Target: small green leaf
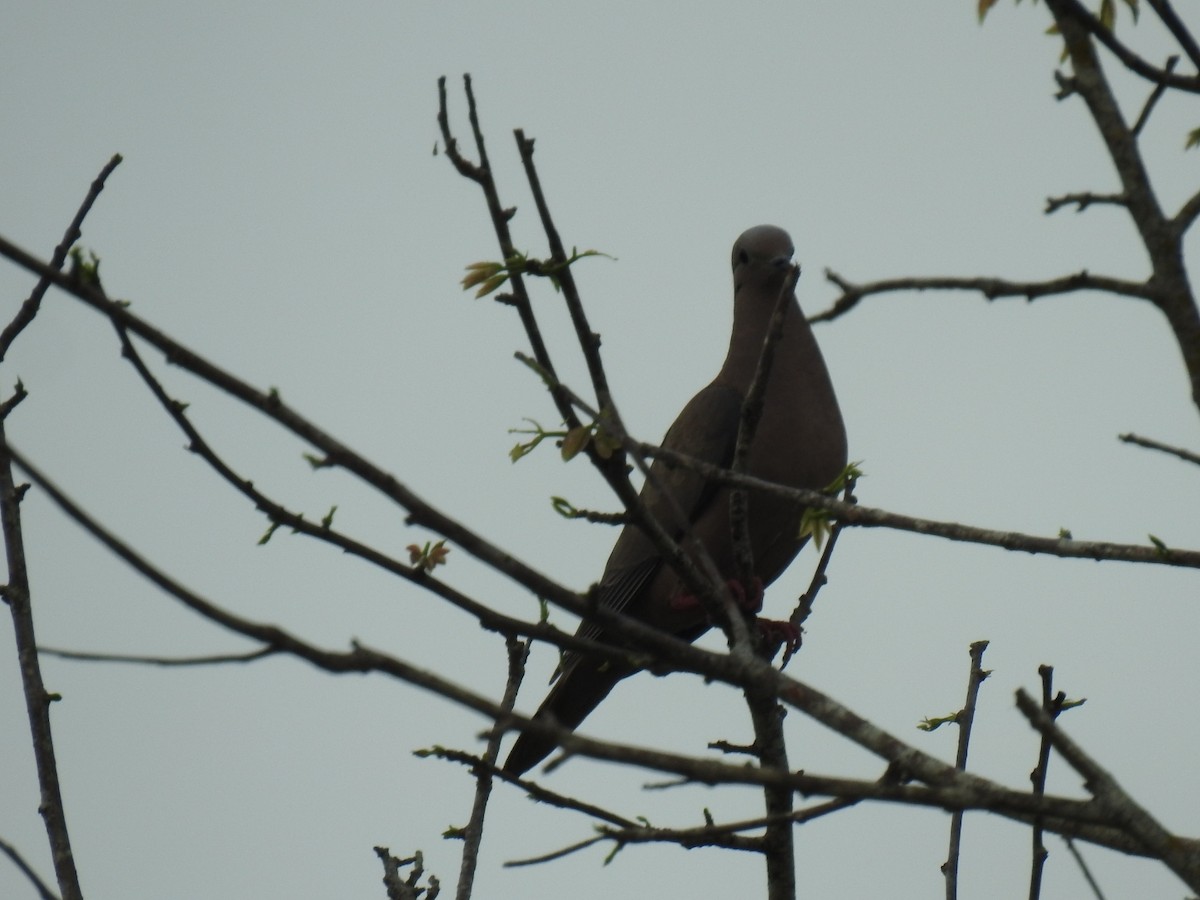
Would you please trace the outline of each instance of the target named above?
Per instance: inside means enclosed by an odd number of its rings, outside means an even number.
[[[806,508],[803,513],[799,529],[799,539],[811,537],[816,547],[820,549],[825,539],[831,533],[832,523],[830,513],[826,510],[818,508]]]
[[[945,725],[952,724],[957,724],[959,716],[958,712],[947,716],[927,718],[917,725],[918,729],[927,732],[932,732]]]
[[[321,521],[321,525],[324,530],[328,530],[331,528],[337,508],[337,506],[333,504],[327,514]]]
[[[1081,706],[1087,702],[1085,697],[1077,700],[1064,700],[1059,708],[1063,711]]]
[[[309,464],[312,469],[315,470],[332,466],[332,463],[328,457],[322,457],[306,452],[301,455]]]
[[[94,251],[86,251],[87,259],[83,249],[77,246],[72,248],[69,255],[71,260],[69,275],[86,286],[102,290],[99,273],[100,259]]]
[[[1193,149],[1200,146],[1200,128],[1196,128],[1189,132],[1187,138],[1185,145],[1185,149]]]
[[[280,522],[272,521],[265,533],[261,536],[257,543],[260,546],[267,544],[275,532],[280,526]]]
[[[842,492],[849,483],[865,476],[862,467],[863,461],[859,460],[848,463],[834,480],[821,491],[832,495]]]
[[[460,826],[449,826],[443,831],[442,836],[444,839],[457,840],[465,840],[466,834],[466,829]]]
[[[1073,534],[1069,529],[1065,528],[1060,528],[1058,532],[1058,537],[1062,540],[1073,540]]]
[[[551,499],[552,506],[557,513],[565,518],[578,518],[578,509],[565,498],[558,496],[553,496]]]
[[[591,437],[591,430],[588,426],[580,425],[569,430],[562,440],[560,448],[561,456],[564,461],[569,461],[586,447]]]
[[[1147,536],[1156,549],[1160,558],[1167,558],[1170,553],[1168,546],[1160,539],[1152,534]]]
[[[445,547],[445,539],[434,542],[427,542],[423,545],[411,544],[406,547],[409,554],[410,564],[419,571],[427,573],[439,565],[444,565],[450,548]]]

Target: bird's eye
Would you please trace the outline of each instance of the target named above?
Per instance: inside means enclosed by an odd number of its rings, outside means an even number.
[[[739,265],[746,265],[749,261],[749,257],[747,252],[743,249],[738,252],[738,261]]]

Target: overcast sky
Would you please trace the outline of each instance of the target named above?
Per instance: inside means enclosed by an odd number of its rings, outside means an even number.
[[[565,243],[615,255],[581,262],[576,272],[626,424],[653,440],[720,364],[729,335],[729,245],[748,225],[783,225],[797,243],[801,303],[811,314],[835,298],[825,268],[857,281],[904,275],[995,275],[1037,280],[1080,270],[1143,279],[1146,257],[1119,210],[1042,215],[1047,195],[1116,188],[1115,176],[1080,100],[1053,99],[1058,50],[1044,6],[1001,4],[981,29],[972,2],[558,3],[407,3],[131,3],[11,5],[0,38],[0,234],[47,258],[97,172],[115,151],[125,156],[83,229],[109,292],[184,343],[294,406],[443,509],[566,585],[582,590],[599,575],[613,532],[557,518],[548,497],[609,509],[615,502],[588,466],[541,451],[513,466],[506,455],[524,418],[558,424],[541,386],[511,355],[527,347],[513,311],[459,290],[464,265],[498,255],[480,194],[436,154],[436,77],[447,74],[456,130],[467,137],[460,74],[472,73],[501,192],[521,248],[545,252],[510,132],[525,127]],[[66,802],[84,892],[91,898],[382,898],[376,843],[402,856],[418,848],[446,886],[455,884],[460,846],[439,836],[467,819],[474,785],[463,771],[410,753],[435,743],[478,751],[485,720],[382,677],[332,677],[289,659],[218,669],[165,670],[44,659]],[[1194,467],[1116,441],[1125,430],[1198,449],[1200,429],[1177,350],[1161,316],[1150,305],[1086,293],[1034,302],[931,294],[881,296],[817,332],[847,420],[852,459],[863,460],[860,501],[900,512],[1048,535],[1200,547],[1200,480]],[[955,733],[921,734],[916,723],[961,705],[971,641],[990,639],[970,767],[1015,788],[1027,787],[1038,743],[1011,702],[1016,688],[1038,689],[1038,664],[1054,664],[1060,688],[1089,702],[1062,722],[1166,826],[1197,837],[1197,579],[1193,571],[1043,558],[866,529],[845,534],[792,672],[917,746],[952,761]],[[4,391],[20,377],[31,395],[7,423],[9,438],[113,531],[210,599],[339,650],[356,638],[497,696],[505,669],[502,643],[428,594],[286,532],[257,547],[267,522],[194,457],[120,354],[110,325],[69,297],[53,293],[0,371]],[[34,490],[23,505],[37,627],[44,646],[176,656],[247,649],[114,561]],[[501,867],[590,836],[591,821],[496,790],[478,876],[477,897],[761,896],[761,860],[719,851],[632,847],[604,866],[605,847],[530,869]],[[242,476],[315,519],[337,503],[337,525],[392,552],[432,537],[340,472],[310,472],[300,442],[148,354],[157,372]],[[938,896],[949,820],[942,812],[864,806],[798,829],[799,884],[812,897]],[[627,680],[582,730],[697,755],[714,739],[746,740],[750,725],[735,692],[684,676]],[[648,774],[578,759],[546,778],[550,786],[668,826],[756,816],[762,797],[749,789],[643,791]],[[51,877],[10,627],[0,637],[0,834]],[[977,814],[966,819],[963,896],[1007,898],[1026,891],[1029,832]],[[1161,204],[1172,211],[1200,186],[1200,155],[1182,150],[1197,111],[1168,96],[1143,138]],[[788,718],[792,765],[813,773],[877,778],[881,764],[794,713]],[[1179,898],[1185,888],[1161,866],[1083,847],[1109,897]],[[446,579],[509,614],[536,617],[536,598],[452,552]],[[541,284],[536,299],[564,379],[586,385],[556,294]],[[1051,838],[1045,897],[1080,897],[1086,889],[1062,842]],[[816,560],[808,550],[767,595],[768,612],[785,616]],[[537,705],[556,654],[537,648],[520,707]],[[34,282],[5,263],[0,285],[7,320]],[[1152,61],[1168,50],[1149,13],[1132,34]],[[0,860],[0,898],[35,896],[15,868]],[[1054,760],[1050,789],[1082,797],[1079,779]],[[1146,90],[1114,73],[1131,118]]]

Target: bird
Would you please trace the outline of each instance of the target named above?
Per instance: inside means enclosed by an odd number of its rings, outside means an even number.
[[[829,373],[811,329],[792,292],[787,305],[763,399],[762,413],[747,455],[745,471],[751,476],[791,487],[822,490],[841,474],[847,463],[847,435]],[[785,229],[762,224],[744,231],[734,243],[731,258],[734,291],[733,322],[727,354],[715,378],[686,404],[664,436],[663,447],[727,469],[733,462],[743,404],[754,377],[773,313],[791,271],[794,245]],[[690,642],[712,627],[706,612],[641,528],[631,523],[623,525],[594,594],[600,604]],[[686,467],[672,466],[660,459],[653,463],[640,495],[648,511],[677,539],[686,533],[679,523],[679,510],[723,578],[740,585],[730,520],[730,487],[717,484]],[[534,717],[574,730],[621,680],[637,671],[635,665],[570,651],[565,654],[552,687]],[[761,589],[776,579],[793,560],[807,539],[799,531],[804,508],[766,492],[749,490],[747,519],[755,588],[761,603]],[[558,745],[552,737],[527,731],[520,733],[501,769],[517,777],[544,760]],[[621,641],[585,618],[576,635],[621,647]]]

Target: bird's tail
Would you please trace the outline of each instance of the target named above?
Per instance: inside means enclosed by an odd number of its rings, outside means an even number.
[[[629,670],[605,661],[580,658],[555,684],[533,718],[543,720],[551,720],[559,726],[573,730],[603,700],[622,677],[629,674]],[[548,736],[531,732],[519,734],[502,768],[511,775],[521,775],[542,761],[558,746],[556,741]]]

